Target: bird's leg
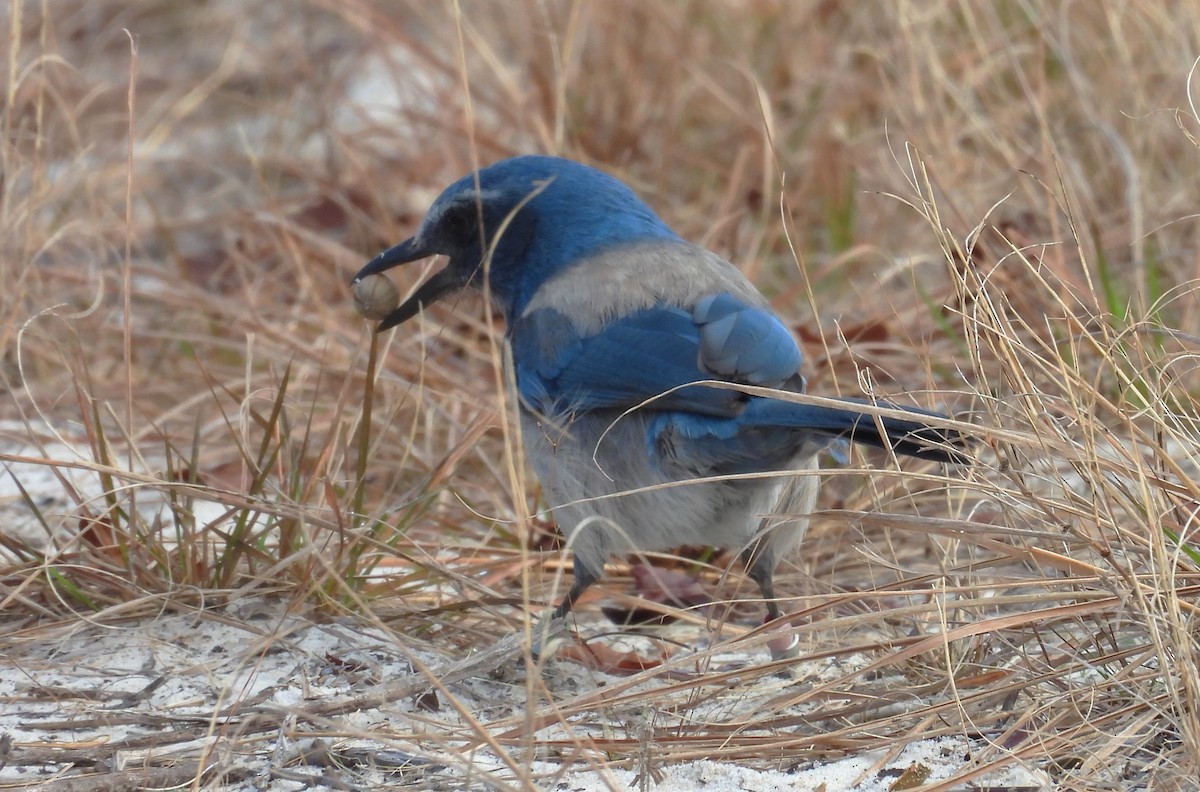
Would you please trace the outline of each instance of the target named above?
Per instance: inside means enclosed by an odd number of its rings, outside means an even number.
[[[585,591],[599,579],[599,574],[582,564],[577,556],[574,560],[574,579],[572,587],[555,609],[552,618],[565,618]]]
[[[565,632],[565,619],[583,593],[599,579],[600,575],[585,565],[576,557],[574,561],[574,579],[572,587],[559,604],[551,613],[548,619],[543,618],[533,625],[530,653],[534,660],[538,660],[549,642],[561,632]]]
[[[775,561],[771,553],[764,551],[760,544],[756,544],[743,554],[748,576],[757,583],[764,597],[767,613],[763,624],[768,624],[783,617],[774,589],[773,580]],[[793,633],[780,635],[768,640],[768,647],[774,660],[798,657],[798,637]]]

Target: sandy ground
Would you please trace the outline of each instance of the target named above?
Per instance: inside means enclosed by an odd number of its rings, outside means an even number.
[[[20,614],[5,617],[8,639],[0,659],[0,781],[4,789],[100,790],[188,787],[199,774],[202,788],[227,790],[519,788],[530,781],[539,788],[584,792],[602,789],[709,790],[861,790],[867,792],[916,788],[951,776],[989,746],[961,737],[915,741],[899,752],[882,750],[815,762],[808,755],[750,762],[659,762],[646,728],[648,720],[661,729],[676,691],[664,691],[663,706],[650,714],[643,705],[590,708],[590,718],[568,717],[519,740],[532,690],[537,704],[598,696],[632,682],[562,659],[550,659],[532,673],[523,665],[519,635],[465,658],[352,617],[322,622],[291,610],[286,602],[254,597],[219,607],[189,610],[166,604],[152,617],[139,602],[138,617],[92,622],[85,613],[72,623],[21,629]],[[49,466],[9,461],[0,482],[0,516],[13,532],[31,540],[45,530],[32,516],[17,480],[45,515],[71,526],[72,500]],[[721,723],[747,718],[795,686],[808,686],[846,670],[845,656],[824,666],[799,666],[790,677],[759,677],[753,684],[712,686],[706,703],[683,706],[688,718]],[[17,439],[16,426],[0,434],[0,454],[79,459],[69,437],[47,435],[40,449]],[[974,780],[974,789],[1049,789],[1043,774],[1016,768]],[[621,755],[641,758],[614,768],[588,741],[617,738],[647,745]],[[764,659],[755,655],[715,655],[708,670],[746,667]],[[584,633],[604,631],[598,615],[582,614],[578,628]],[[666,687],[681,677],[646,676],[632,685]],[[81,496],[87,499],[90,477],[71,474]],[[529,673],[539,674],[538,685],[527,685]],[[159,508],[147,498],[141,509]]]
[[[203,613],[173,613],[111,626],[79,622],[6,655],[0,673],[0,731],[7,742],[7,761],[0,775],[4,788],[131,789],[185,785],[204,767],[204,788],[228,790],[359,789],[483,789],[519,786],[518,773],[528,773],[540,788],[576,791],[638,788],[638,768],[597,770],[599,756],[568,758],[568,733],[558,724],[539,731],[529,750],[509,748],[518,765],[480,742],[471,720],[498,723],[497,735],[523,715],[527,693],[515,641],[461,661],[450,660],[426,647],[402,646],[382,632],[347,620],[321,624],[288,613],[284,603],[255,599]],[[658,765],[651,746],[645,761],[658,790],[860,790],[867,792],[912,788],[950,776],[984,746],[960,737],[916,741],[895,756],[876,751],[825,762],[777,760],[781,770],[713,760]],[[547,688],[573,697],[623,680],[553,660],[541,669]],[[713,712],[745,710],[790,684],[811,684],[813,676],[802,672],[773,689],[733,690],[709,705]],[[1047,789],[1041,774],[1015,769],[977,780],[974,789]],[[638,712],[626,713],[613,709],[614,723],[572,723],[574,737],[612,733],[637,738]],[[445,690],[435,691],[429,677],[440,678]]]

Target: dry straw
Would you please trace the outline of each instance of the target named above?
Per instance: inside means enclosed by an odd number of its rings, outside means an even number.
[[[0,589],[8,663],[31,669],[47,640],[184,613],[218,620],[226,603],[273,597],[318,621],[339,618],[386,636],[414,671],[341,703],[235,712],[223,701],[175,741],[219,734],[234,750],[193,752],[174,776],[125,776],[127,784],[210,783],[238,777],[238,758],[267,752],[262,736],[302,723],[329,739],[371,740],[449,767],[447,786],[554,787],[556,772],[633,768],[646,786],[669,764],[699,757],[781,769],[857,751],[887,749],[881,764],[915,739],[957,734],[978,747],[953,778],[920,787],[946,790],[1016,764],[1039,771],[1065,789],[1176,788],[1200,776],[1197,352],[1200,347],[1196,82],[1190,70],[1200,46],[1200,6],[1143,2],[891,3],[438,3],[168,4],[10,2],[0,144],[0,474],[3,478]],[[764,656],[765,635],[731,614],[677,613],[682,625],[656,634],[694,644],[720,625],[722,643],[598,683],[583,654],[528,669],[506,709],[480,711],[461,684],[513,666],[525,617],[555,599],[564,571],[519,450],[495,320],[470,296],[377,339],[354,313],[347,279],[369,255],[410,233],[435,190],[477,164],[529,150],[564,154],[606,167],[634,185],[678,231],[738,261],[803,337],[813,393],[900,395],[950,411],[979,437],[977,465],[955,472],[868,455],[828,473],[813,530],[779,587],[792,595],[804,655],[797,680],[722,653]],[[442,708],[410,728],[363,729],[348,714],[434,689]],[[737,598],[740,578],[720,555],[675,560],[725,601]],[[628,603],[630,578],[622,566],[606,578],[603,597]],[[602,623],[585,617],[580,631],[603,647]],[[486,753],[499,767],[482,781],[472,763]],[[19,746],[8,763],[55,760]]]

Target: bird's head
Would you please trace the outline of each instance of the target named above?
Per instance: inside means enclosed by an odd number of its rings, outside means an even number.
[[[602,251],[621,245],[677,237],[625,184],[600,171],[566,159],[542,156],[524,156],[501,161],[455,181],[436,199],[413,237],[381,253],[354,276],[354,281],[409,262],[440,254],[449,257],[448,265],[421,285],[413,295],[380,322],[379,331],[397,326],[437,300],[464,287],[484,288],[485,282],[495,303],[506,318],[518,313],[541,284],[559,272]]]

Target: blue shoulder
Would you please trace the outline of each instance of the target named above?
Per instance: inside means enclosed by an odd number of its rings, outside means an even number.
[[[541,412],[633,407],[655,396],[654,409],[678,410],[716,416],[736,415],[746,398],[736,390],[685,386],[705,379],[780,388],[799,372],[800,352],[786,327],[767,309],[747,304],[725,293],[701,299],[691,310],[661,303],[606,322],[596,333],[581,335],[573,318],[552,308],[540,308],[518,319],[509,330],[521,399]]]
[[[539,309],[515,322],[510,332],[519,394],[533,408],[547,413],[633,407],[653,397],[662,396],[652,404],[655,409],[682,409],[720,415],[733,414],[741,395],[734,391],[682,386],[713,377],[699,370],[699,336],[690,312],[678,308],[655,307],[609,322],[598,334],[581,337],[569,317],[552,309]]]
[[[700,359],[704,367],[715,374],[733,381],[776,388],[799,371],[801,360],[800,350],[790,333],[777,316],[765,308],[747,304],[728,294],[723,293],[705,297],[698,301],[692,312],[700,339]]]

